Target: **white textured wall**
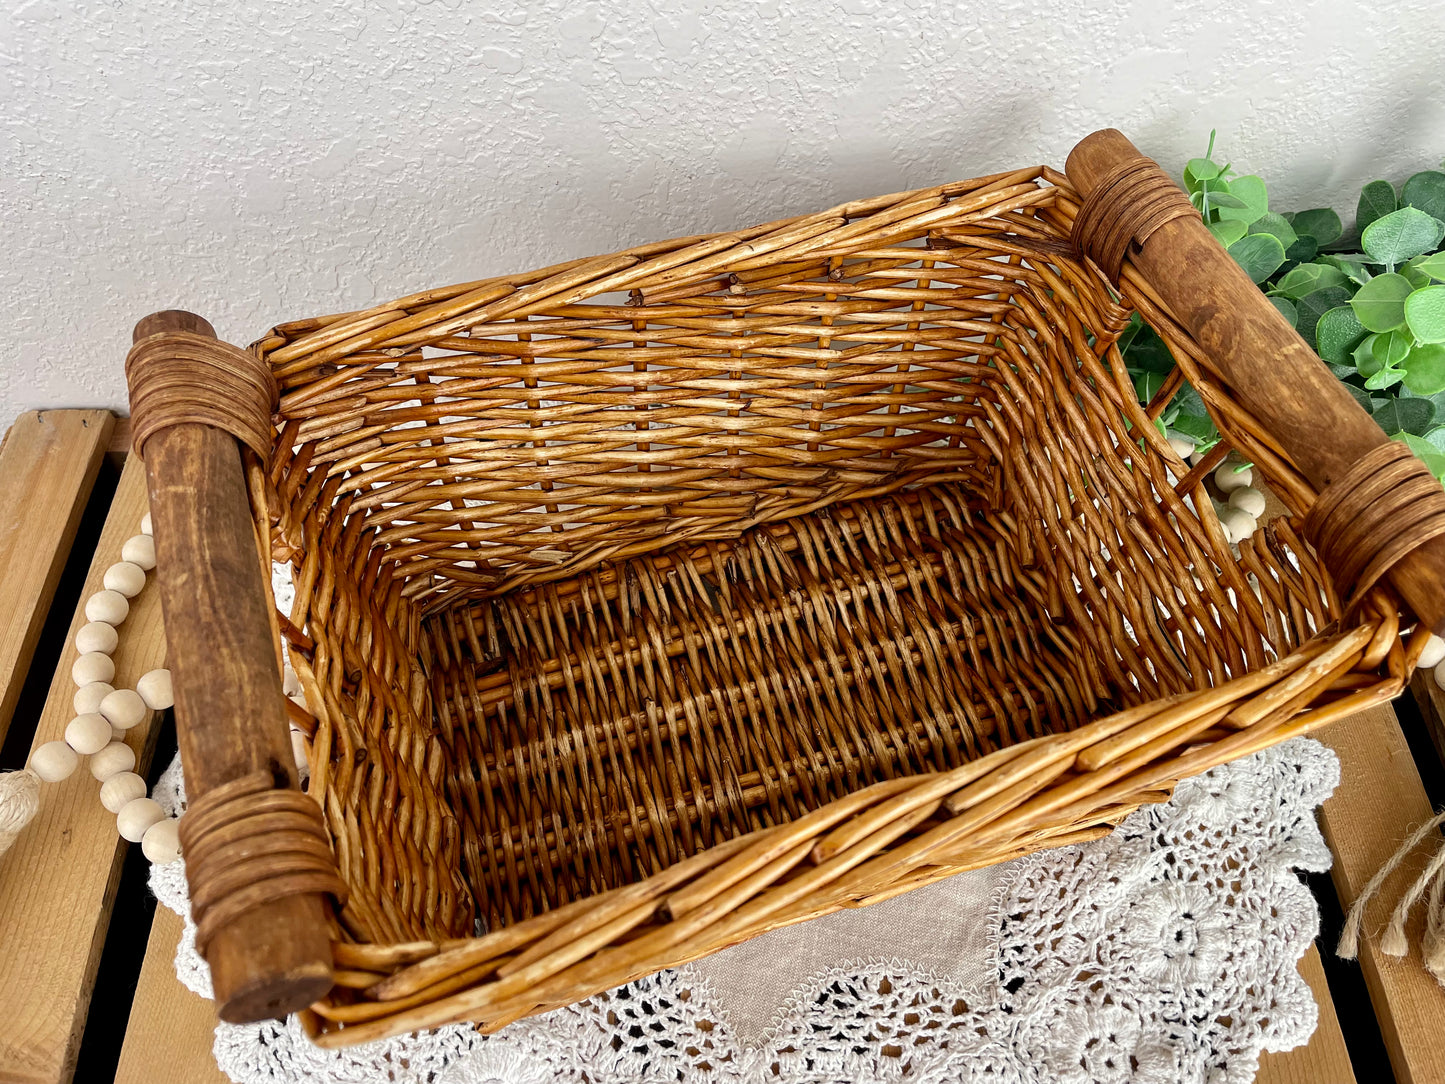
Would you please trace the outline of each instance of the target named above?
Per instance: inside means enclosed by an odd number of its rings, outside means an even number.
[[[953,5],[905,0],[490,1],[13,0],[0,19],[0,429],[23,408],[125,404],[121,366],[133,320],[158,307],[188,307],[209,317],[222,335],[243,344],[276,321],[361,306],[405,292],[691,231],[738,226],[861,196],[1044,160],[1060,166],[1074,140],[1099,126],[1117,125],[1168,166],[1201,151],[1210,125],[1221,128],[1223,155],[1271,180],[1283,207],[1305,197],[1351,207],[1360,182],[1437,164],[1445,150],[1445,5],[1438,0],[1193,5],[1173,16],[1165,0],[1007,0]]]

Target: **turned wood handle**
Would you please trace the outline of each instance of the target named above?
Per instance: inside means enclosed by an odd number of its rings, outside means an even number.
[[[1197,215],[1165,222],[1129,257],[1174,315],[1202,347],[1216,373],[1267,428],[1318,492],[1343,475],[1364,453],[1390,440],[1212,235]],[[1434,538],[1400,560],[1387,575],[1396,594],[1437,634],[1445,634],[1445,538]],[[1074,148],[1065,164],[1068,178],[1082,196],[1087,196],[1114,168],[1142,154],[1119,130],[1105,129],[1089,135]]]
[[[192,802],[221,786],[263,770],[279,788],[297,789],[286,711],[239,444],[228,432],[202,424],[177,424],[156,432],[145,441],[144,454],[177,727],[188,795]],[[216,933],[207,950],[219,1016],[229,1022],[247,1022],[286,1015],[322,997],[332,986],[330,935],[322,895],[315,893],[281,898],[246,911]],[[134,342],[158,333],[181,331],[215,338],[210,323],[190,313],[169,310],[145,318],[134,329]]]

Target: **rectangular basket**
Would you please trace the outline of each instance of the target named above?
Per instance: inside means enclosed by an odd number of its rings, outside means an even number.
[[[1124,137],[1105,131],[1079,145],[1065,174],[1038,167],[858,202],[733,233],[691,237],[423,293],[363,311],[282,324],[245,353],[215,341],[200,318],[172,312],[143,320],[129,364],[137,449],[146,457],[183,757],[192,804],[182,824],[192,895],[223,1018],[245,1020],[300,1009],[316,1042],[338,1046],[465,1019],[493,1029],[794,922],[891,897],[957,872],[1097,835],[1183,778],[1396,695],[1442,611],[1430,545],[1339,581],[1316,554],[1318,492],[1387,441]],[[1234,547],[1220,530],[1206,480],[1229,447],[1250,461],[1289,510]],[[1153,424],[1185,377],[1203,397],[1226,440],[1191,469]],[[1116,342],[1136,310],[1164,337],[1179,367],[1151,404],[1139,406]],[[272,559],[291,566],[295,603],[275,616],[263,568]],[[298,797],[286,723],[304,734],[309,798]],[[283,699],[278,636],[305,696]]]

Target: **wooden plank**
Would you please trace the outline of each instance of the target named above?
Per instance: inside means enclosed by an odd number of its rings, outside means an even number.
[[[0,742],[5,737],[42,628],[112,432],[114,416],[102,410],[55,410],[22,414],[10,429],[0,454]]]
[[[1410,831],[1433,815],[1414,762],[1392,707],[1381,704],[1323,729],[1316,736],[1336,751],[1341,763],[1341,785],[1320,810],[1321,827],[1335,859],[1331,875],[1343,905],[1347,910],[1367,881],[1390,857]],[[1367,912],[1359,960],[1398,1084],[1434,1084],[1445,1079],[1445,991],[1424,968],[1419,953],[1424,911],[1419,907],[1407,929],[1412,951],[1404,958],[1389,957],[1379,950],[1379,936],[1392,908],[1429,859],[1430,848],[1422,847],[1386,880],[1380,894]]]
[[[114,1084],[229,1084],[229,1080],[216,1065],[212,1051],[217,1020],[213,1003],[188,990],[176,977],[174,965],[175,951],[184,926],[180,917],[164,906],[157,906],[148,944],[137,986]]]
[[[1354,1084],[1356,1080],[1324,971],[1318,948],[1313,943],[1299,964],[1299,972],[1309,985],[1319,1009],[1318,1024],[1308,1043],[1292,1050],[1278,1053],[1262,1052],[1255,1084]]]
[[[132,428],[130,417],[116,417],[107,448],[107,458],[115,465],[118,470],[122,468],[131,451]]]
[[[55,1084],[71,1078],[126,844],[116,832],[115,819],[99,802],[97,783],[83,764],[67,781],[43,786],[40,812],[0,864],[0,1080]],[[123,472],[37,730],[35,744],[60,739],[73,713],[73,633],[84,623],[83,600],[101,587],[104,571],[116,559],[124,540],[134,534],[146,509],[144,465],[134,456]],[[139,675],[164,663],[164,645],[159,592],[152,583],[133,601],[115,655],[117,687],[132,687]],[[158,723],[152,718],[129,731],[128,740],[137,752],[138,772],[147,771]]]

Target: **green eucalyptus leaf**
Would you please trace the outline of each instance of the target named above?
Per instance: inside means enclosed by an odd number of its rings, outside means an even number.
[[[1220,176],[1220,167],[1208,158],[1195,158],[1189,160],[1186,166],[1186,178],[1191,178],[1195,181],[1210,181]]]
[[[1397,268],[1397,272],[1406,278],[1416,290],[1428,287],[1433,281],[1430,276],[1419,269],[1417,262],[1424,257],[1416,257]]]
[[[1382,336],[1378,334],[1371,334],[1361,341],[1356,347],[1352,354],[1359,375],[1368,379],[1380,370],[1381,366],[1374,351],[1375,342]]]
[[[1365,388],[1372,390],[1384,390],[1402,381],[1405,375],[1404,370],[1382,368],[1365,380]]]
[[[1314,238],[1307,235],[1299,235],[1295,243],[1289,246],[1286,251],[1287,262],[1302,263],[1314,260],[1318,253],[1318,246]]]
[[[1423,438],[1432,445],[1436,450],[1445,452],[1445,425],[1437,425],[1426,431]],[[1440,402],[1436,402],[1436,417],[1439,421],[1441,411]]]
[[[1319,262],[1324,262],[1336,267],[1352,281],[1358,285],[1362,285],[1369,281],[1373,276],[1366,266],[1368,260],[1361,254],[1328,254],[1320,257]]]
[[[1422,256],[1410,261],[1411,265],[1417,270],[1437,281],[1445,282],[1445,252],[1439,252]]]
[[[1428,399],[1422,398],[1402,398],[1395,399],[1397,418],[1401,430],[1406,433],[1420,435],[1427,431],[1433,424],[1436,411],[1435,404]]]
[[[1276,237],[1280,242],[1283,249],[1288,249],[1297,242],[1298,236],[1289,223],[1276,213],[1267,212],[1254,221],[1249,227],[1249,234],[1267,234]]]
[[[1217,222],[1209,223],[1208,227],[1210,231],[1223,247],[1227,248],[1247,234],[1249,228],[1245,222],[1236,220],[1222,220]]]
[[[1162,340],[1154,330],[1146,325],[1141,325],[1131,340],[1124,355],[1125,364],[1131,376],[1137,376],[1142,373],[1149,372],[1167,375],[1175,367],[1175,361]]]
[[[1437,479],[1445,475],[1445,456],[1430,441],[1410,433],[1404,433],[1399,436],[1417,457],[1423,461],[1431,472]]]
[[[1406,207],[1379,218],[1363,231],[1362,244],[1367,254],[1376,262],[1384,264],[1389,268],[1428,251],[1436,246],[1445,232],[1445,224],[1414,207]]]
[[[1437,171],[1424,171],[1414,175],[1406,181],[1401,193],[1401,204],[1408,206],[1415,207],[1437,219],[1445,220],[1445,173]]]
[[[1289,323],[1293,327],[1297,326],[1298,316],[1297,308],[1289,299],[1278,296],[1271,296],[1269,299],[1274,306]]]
[[[1368,329],[1379,332],[1390,331],[1402,325],[1405,321],[1404,302],[1413,289],[1408,280],[1398,274],[1385,274],[1376,277],[1361,287],[1350,302],[1360,322]]]
[[[1404,364],[1406,371],[1405,386],[1416,395],[1438,395],[1445,391],[1445,344],[1416,345],[1410,352]]]
[[[1180,414],[1170,428],[1196,442],[1196,450],[1202,450],[1217,442],[1219,434],[1212,420],[1208,416],[1198,417]]]
[[[1134,382],[1137,396],[1140,402],[1144,404],[1151,402],[1166,379],[1166,375],[1154,372],[1146,372],[1139,375]]]
[[[1237,216],[1247,211],[1247,206],[1244,201],[1226,190],[1217,192],[1212,186],[1208,192],[1208,197],[1211,207],[1220,210],[1220,221],[1226,217],[1226,212]],[[1253,220],[1246,216],[1245,221]]]
[[[1324,263],[1307,263],[1295,267],[1278,280],[1274,287],[1277,292],[1291,298],[1301,298],[1316,290],[1331,286],[1342,286],[1348,281],[1346,275],[1338,267]]]
[[[1350,359],[1352,351],[1368,333],[1367,329],[1360,323],[1351,306],[1344,304],[1325,311],[1318,319],[1315,332],[1318,353],[1328,363],[1343,365]]]
[[[1312,238],[1318,247],[1322,247],[1339,239],[1343,234],[1343,226],[1339,215],[1330,208],[1318,208],[1298,212],[1291,218],[1291,224],[1298,236]]]
[[[1398,204],[1393,186],[1383,180],[1369,182],[1362,190],[1357,206],[1356,229],[1362,231],[1378,219],[1396,210]]]
[[[1302,337],[1312,345],[1316,345],[1317,327],[1318,322],[1325,312],[1335,307],[1347,304],[1351,296],[1351,290],[1342,286],[1330,286],[1313,291],[1296,301],[1297,317],[1296,327]]]
[[[1372,344],[1372,352],[1382,368],[1391,369],[1400,365],[1408,355],[1413,344],[1410,334],[1402,328],[1394,331],[1377,335]]]
[[[1202,399],[1192,385],[1186,382],[1180,388],[1171,405],[1177,407],[1179,411],[1179,417],[1210,418],[1209,413]]]
[[[1422,344],[1445,343],[1445,285],[1437,285],[1414,290],[1404,301],[1405,322],[1414,338]]]
[[[1228,247],[1228,252],[1245,271],[1255,283],[1262,283],[1283,264],[1285,257],[1284,247],[1278,238],[1268,233],[1249,234]]]
[[[1265,183],[1257,176],[1247,175],[1228,181],[1228,191],[1231,201],[1215,204],[1220,208],[1219,221],[1240,221],[1249,225],[1268,213],[1268,198]],[[1215,198],[1211,191],[1210,200],[1213,205]]]

